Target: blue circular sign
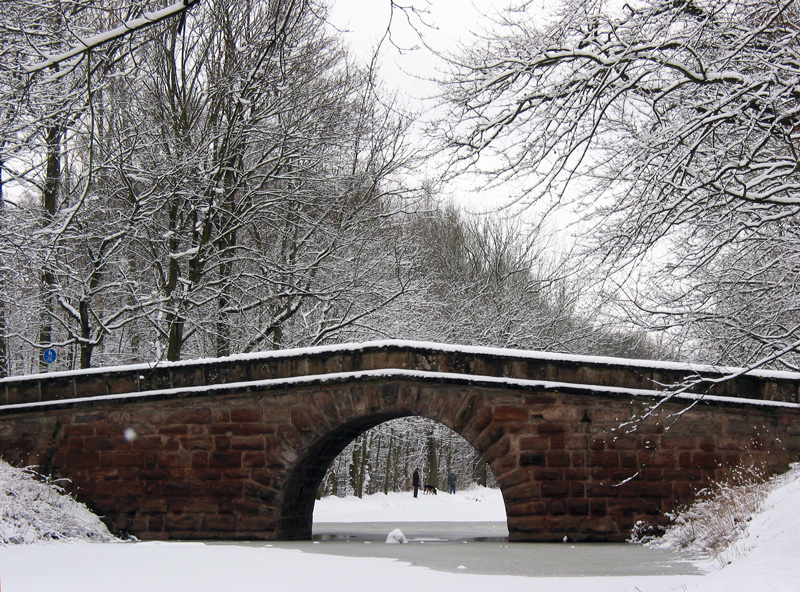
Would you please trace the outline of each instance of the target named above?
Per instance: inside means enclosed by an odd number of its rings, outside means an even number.
[[[45,363],[51,364],[55,362],[57,358],[57,354],[56,350],[52,348],[49,348],[43,352],[43,359]]]

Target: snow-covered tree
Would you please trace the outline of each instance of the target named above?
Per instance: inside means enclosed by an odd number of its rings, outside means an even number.
[[[25,68],[45,55],[57,53],[94,28],[114,19],[114,6],[97,2],[22,2],[9,3],[0,16],[0,92],[3,104],[0,163],[4,178],[4,208],[15,211],[7,221],[14,221],[14,226],[4,228],[4,248],[8,262],[14,259],[14,251],[26,249],[23,271],[26,289],[36,285],[38,294],[19,302],[13,289],[4,290],[6,320],[19,314],[27,316],[25,327],[13,332],[13,339],[33,346],[35,350],[70,343],[80,348],[79,358],[90,359],[92,350],[106,332],[95,325],[90,303],[101,282],[104,253],[86,254],[69,246],[74,238],[85,247],[83,233],[76,215],[88,198],[93,170],[91,154],[77,154],[78,138],[90,133],[94,125],[92,98],[115,67],[120,51],[119,43],[110,42],[81,63],[52,67],[34,77]],[[37,300],[36,318],[18,309],[25,302],[29,308],[33,299]],[[85,285],[65,287],[66,276]],[[83,260],[77,268],[71,266],[77,258]],[[87,261],[92,269],[80,268]],[[65,252],[69,253],[68,260],[61,260]],[[36,352],[29,359],[38,359]]]
[[[651,0],[623,3],[600,0],[568,0],[547,15],[537,11],[534,3],[527,3],[499,28],[452,59],[453,74],[444,89],[449,108],[446,138],[455,164],[489,175],[494,183],[512,178],[525,188],[519,198],[530,203],[545,200],[569,203],[585,215],[583,228],[607,268],[607,287],[626,304],[624,315],[657,330],[687,327],[695,339],[711,332],[722,347],[706,354],[719,361],[758,365],[777,360],[794,368],[800,335],[793,289],[798,271],[795,231],[798,204],[798,142],[800,138],[798,7],[795,0]],[[626,281],[631,274],[648,285]],[[736,342],[737,354],[726,344]]]
[[[430,202],[406,221],[404,232],[413,249],[406,259],[412,280],[407,292],[394,308],[389,308],[383,313],[395,313],[383,323],[390,335],[401,338],[473,345],[650,358],[669,357],[669,352],[639,330],[602,323],[594,305],[586,302],[589,269],[583,267],[580,260],[568,255],[556,258],[549,249],[552,241],[539,229],[508,217],[469,217],[452,204],[443,206]]]
[[[155,3],[26,3],[4,15],[3,97],[27,96],[4,110],[2,163],[18,189],[3,229],[4,260],[20,264],[4,268],[16,281],[4,294],[14,326],[8,329],[18,360],[38,358],[29,351],[59,345],[66,367],[193,355],[214,355],[335,340],[405,291],[401,270],[397,266],[397,234],[391,222],[403,188],[391,180],[408,158],[404,136],[409,121],[379,90],[373,70],[353,65],[341,43],[326,29],[324,7],[294,0],[264,0],[257,2],[205,2],[176,18],[164,18],[128,36],[110,35],[66,61],[62,58],[96,31],[109,31],[151,13]],[[50,141],[37,110],[48,108],[61,118]],[[46,31],[51,45],[25,32],[41,20],[55,23]],[[39,320],[33,320],[31,286],[39,285]],[[27,68],[51,55],[59,57],[45,68]]]

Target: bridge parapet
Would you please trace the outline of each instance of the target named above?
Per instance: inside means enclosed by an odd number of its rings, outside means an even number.
[[[800,403],[800,373],[757,371],[747,372],[734,368],[718,368],[698,365],[473,347],[399,341],[382,341],[353,345],[327,346],[170,363],[147,364],[7,378],[0,380],[0,405],[14,405],[81,398],[249,383],[261,381],[333,376],[344,373],[390,370],[411,370],[459,375],[478,379],[488,377],[626,389],[690,393],[757,400]]]

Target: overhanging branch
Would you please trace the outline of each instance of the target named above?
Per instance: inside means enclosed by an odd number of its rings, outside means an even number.
[[[33,65],[24,67],[25,73],[32,74],[38,72],[75,57],[81,56],[86,52],[98,47],[113,40],[118,39],[182,13],[201,1],[199,0],[180,0],[165,8],[158,11],[146,13],[141,17],[131,20],[114,29],[85,38],[80,38],[78,43],[65,52],[51,56],[44,60]]]

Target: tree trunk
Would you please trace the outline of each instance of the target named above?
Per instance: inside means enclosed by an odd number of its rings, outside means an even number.
[[[4,378],[10,375],[9,360],[9,352],[7,340],[6,306],[5,301],[5,297],[0,298],[0,378]],[[0,228],[5,227],[5,202],[3,172],[2,161],[0,161]],[[0,259],[0,294],[7,296],[6,268],[2,259]]]
[[[46,147],[46,172],[43,190],[43,209],[42,226],[48,226],[54,219],[58,209],[58,201],[61,184],[61,142],[63,134],[63,127],[56,125],[52,125],[47,128],[45,137]],[[53,301],[55,294],[56,281],[55,276],[47,263],[43,262],[40,270],[41,304],[39,320],[39,331],[38,342],[41,348],[49,347],[52,343],[53,337],[52,319],[55,309]],[[39,356],[39,365],[40,371],[45,371],[48,365]]]

